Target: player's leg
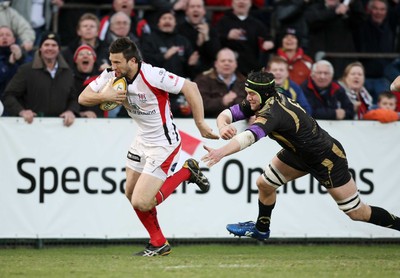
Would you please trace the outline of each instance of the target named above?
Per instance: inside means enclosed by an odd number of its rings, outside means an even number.
[[[147,147],[135,140],[131,146],[127,157],[126,178],[126,194],[130,201],[138,217],[148,232],[150,237],[150,241],[147,247],[142,251],[133,255],[144,256],[168,255],[171,251],[170,247],[160,228],[157,217],[156,202],[155,196],[161,187],[166,177],[164,171],[159,167],[161,163],[145,154],[155,155],[154,150],[146,148]]]
[[[362,202],[359,196],[358,189],[352,177],[347,183],[339,187],[333,188],[328,189],[328,191],[335,200],[341,210],[349,216],[352,220],[359,221],[368,222],[377,225],[398,230],[400,230],[400,218],[388,212],[382,208],[368,205]]]
[[[126,168],[126,180],[125,191],[125,195],[131,203],[132,194],[134,190],[135,185],[140,175],[140,172],[135,171],[127,167]]]
[[[181,169],[171,176],[168,177],[156,195],[157,205],[161,204],[175,190],[182,182],[187,181],[191,183],[196,183],[202,192],[208,192],[210,185],[208,180],[206,176],[202,173],[200,169],[197,161],[193,159],[186,160]],[[178,160],[176,158],[176,163]]]
[[[275,156],[265,170],[263,174],[259,177],[257,181],[257,185],[259,190],[259,215],[256,223],[256,227],[262,231],[267,231],[269,229],[271,214],[276,202],[276,191],[279,187],[288,182],[308,174],[307,172],[298,170],[290,166]]]
[[[139,219],[148,232],[150,237],[149,243],[144,250],[134,254],[137,256],[151,256],[168,255],[171,251],[169,243],[163,234],[157,218],[157,213],[155,195],[158,191],[163,183],[163,180],[159,178],[143,172],[138,179],[134,188],[131,198],[131,202]],[[133,170],[127,169],[127,173]],[[127,184],[128,186],[128,179]]]
[[[270,229],[270,223],[272,211],[274,208],[276,200],[276,190],[282,185],[292,180],[305,175],[308,172],[301,171],[290,166],[284,162],[276,155],[265,169],[262,175],[258,178],[256,183],[259,190],[259,198],[258,202],[259,212],[256,222],[251,221],[245,222],[241,222],[237,224],[227,224],[227,230],[237,236],[246,236],[261,240],[269,239]]]

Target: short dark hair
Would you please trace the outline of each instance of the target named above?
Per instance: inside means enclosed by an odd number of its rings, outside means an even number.
[[[378,96],[378,101],[376,102],[380,102],[383,98],[394,99],[397,101],[397,96],[390,91],[385,91],[381,92]]]
[[[142,56],[140,51],[137,45],[133,41],[126,37],[122,38],[119,38],[112,43],[109,48],[109,52],[114,54],[117,53],[122,53],[125,59],[128,61],[133,58],[135,58],[138,63],[143,61],[142,60]]]

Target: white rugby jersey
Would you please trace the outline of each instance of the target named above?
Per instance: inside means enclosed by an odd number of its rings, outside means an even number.
[[[137,134],[144,142],[162,144],[160,145],[168,144],[170,145],[180,141],[178,129],[173,121],[173,117],[170,110],[169,93],[178,94],[182,89],[185,79],[161,68],[142,62],[140,63],[138,72],[131,83],[128,83],[127,97],[123,104],[131,118],[137,122],[138,126]],[[99,92],[105,85],[109,79],[115,76],[114,72],[107,69],[101,73],[96,80],[92,81],[89,85],[94,91]]]

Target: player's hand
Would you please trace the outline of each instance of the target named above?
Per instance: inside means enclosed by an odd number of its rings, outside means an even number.
[[[63,122],[64,126],[70,127],[68,126],[70,126],[74,123],[75,117],[74,113],[72,111],[68,110],[66,111],[61,114],[60,113],[60,117],[64,118]]]
[[[203,148],[208,151],[208,154],[204,155],[201,159],[205,164],[206,162],[207,167],[211,168],[214,165],[220,161],[224,156],[220,150],[211,148],[204,145]]]
[[[212,129],[203,121],[204,122],[196,123],[196,124],[202,136],[202,137],[210,139],[219,139],[219,136],[217,134],[213,133]]]
[[[108,101],[115,102],[119,104],[123,104],[122,103],[126,98],[126,90],[115,90],[112,85],[115,79],[116,78],[110,78],[104,87],[100,90],[100,94],[102,94],[103,102]]]
[[[219,129],[219,131],[221,138],[225,140],[229,140],[233,138],[237,133],[237,129],[232,125],[230,124],[225,126],[224,126]]]

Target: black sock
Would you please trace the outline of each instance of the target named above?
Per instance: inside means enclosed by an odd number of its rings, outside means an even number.
[[[391,214],[383,208],[371,206],[371,216],[369,221],[367,222],[377,225],[393,229],[398,230],[400,231],[400,218],[392,214]]]
[[[269,231],[270,222],[272,211],[275,205],[275,203],[271,205],[265,205],[258,200],[259,210],[259,214],[257,219],[256,226],[257,230],[261,232],[265,232]]]

